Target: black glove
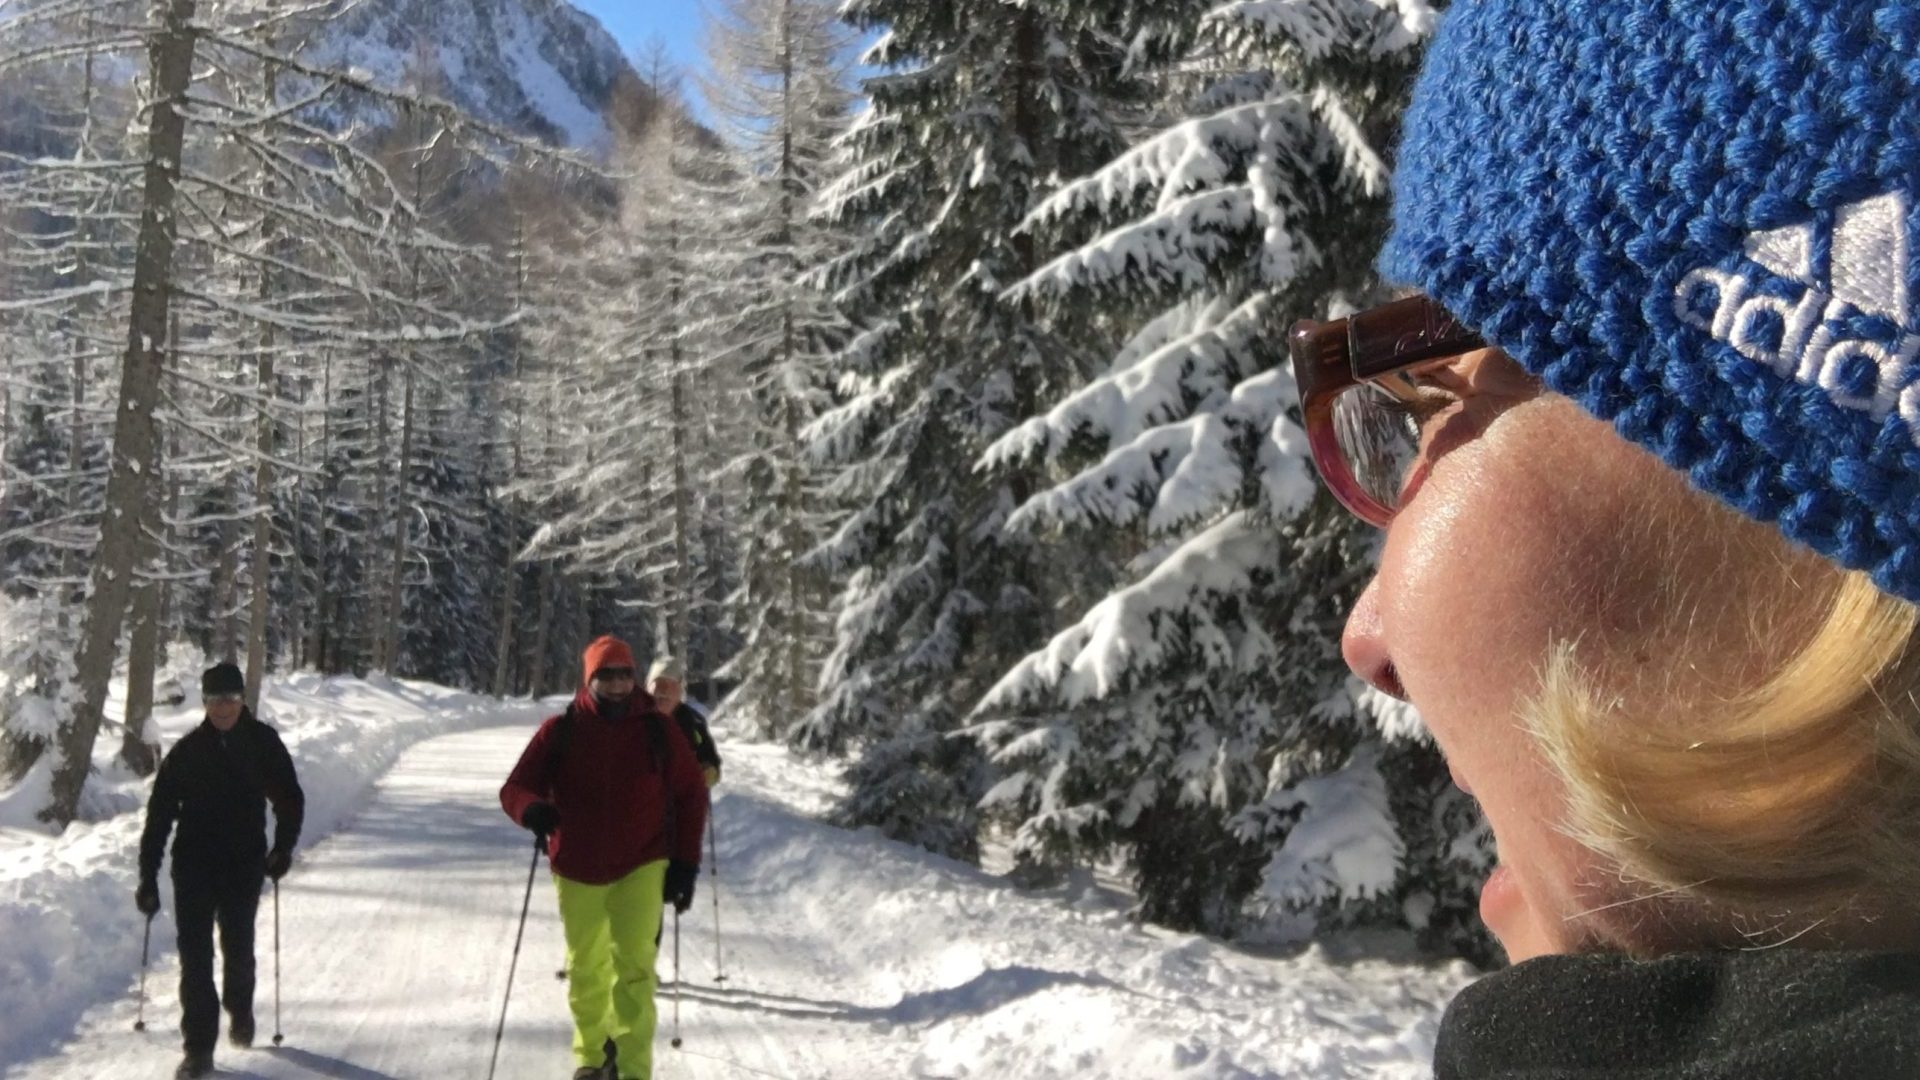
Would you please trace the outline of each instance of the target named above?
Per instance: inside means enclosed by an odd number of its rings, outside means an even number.
[[[280,880],[289,870],[291,863],[291,853],[276,847],[267,854],[265,864],[265,871],[267,876],[274,881]]]
[[[528,805],[523,813],[521,821],[524,827],[536,835],[543,843],[559,827],[560,817],[556,807],[546,801],[535,801]]]
[[[665,877],[663,893],[664,900],[671,905],[677,913],[684,913],[691,906],[699,873],[698,864],[673,860],[669,864]]]
[[[142,880],[137,889],[135,896],[136,906],[140,913],[148,918],[152,918],[159,912],[161,905],[157,882],[150,880]]]

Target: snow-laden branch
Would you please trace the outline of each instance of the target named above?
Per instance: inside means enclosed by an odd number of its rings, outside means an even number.
[[[1115,358],[1109,373],[1087,385],[1047,412],[1028,420],[989,446],[977,467],[992,470],[1019,466],[1042,454],[1051,465],[1077,436],[1090,435],[1110,447],[1130,442],[1151,427],[1187,418],[1191,411],[1217,406],[1249,369],[1249,347],[1261,332],[1268,301],[1262,294],[1235,308],[1222,298],[1179,305],[1144,326]]]
[[[1236,512],[1189,540],[1143,580],[1104,599],[1072,627],[1056,635],[1047,646],[1022,660],[986,694],[973,712],[979,718],[1042,702],[1067,707],[1100,700],[1125,690],[1169,661],[1178,636],[1203,645],[1197,661],[1203,669],[1234,667],[1239,659],[1228,644],[1234,635],[1217,628],[1215,599],[1247,594],[1255,573],[1274,570],[1282,549],[1277,531],[1253,522],[1246,512]]]
[[[135,50],[145,45],[146,38],[138,36],[122,36],[109,39],[98,39],[86,42],[53,44],[12,53],[0,53],[0,76],[8,75],[18,69],[59,61],[99,56],[105,53],[123,50]],[[0,27],[0,37],[6,36],[11,27]]]
[[[1360,749],[1344,767],[1331,773],[1301,779],[1270,795],[1259,809],[1263,814],[1280,815],[1292,820],[1284,842],[1263,871],[1263,896],[1277,905],[1296,910],[1334,900],[1363,900],[1390,894],[1399,883],[1406,847],[1392,813],[1387,785],[1379,769],[1379,750],[1371,746]]]
[[[1265,43],[1298,50],[1313,62],[1355,53],[1377,60],[1405,53],[1429,37],[1438,23],[1438,13],[1427,0],[1237,0],[1214,7],[1202,20],[1202,30],[1232,38],[1240,33],[1255,36]]]
[[[0,162],[17,166],[31,174],[99,174],[130,173],[144,167],[145,162],[135,159],[69,158],[28,157],[0,150]]]
[[[198,301],[213,309],[240,316],[256,323],[294,331],[311,333],[334,342],[351,342],[366,345],[401,346],[461,342],[509,328],[520,321],[522,313],[512,312],[495,319],[477,320],[424,308],[420,310],[439,319],[440,325],[403,324],[393,329],[349,329],[331,317],[291,315],[260,303],[233,299],[183,286],[175,289],[178,295]]]
[[[268,461],[279,471],[309,477],[325,476],[325,467],[305,465],[270,453],[263,452],[256,446],[235,442],[216,433],[209,427],[197,422],[176,409],[156,410],[155,418],[159,423],[176,425],[232,453],[237,459],[251,461]]]
[[[84,298],[111,299],[126,291],[130,286],[130,279],[116,280],[101,279],[71,288],[58,290],[19,300],[0,300],[0,312],[24,312],[39,308],[60,306]]]
[[[1241,381],[1224,404],[1177,423],[1148,428],[1107,454],[1098,464],[1030,498],[1007,520],[1009,530],[1029,532],[1048,527],[1070,528],[1096,522],[1125,526],[1144,518],[1150,533],[1161,534],[1216,517],[1238,501],[1246,468],[1239,445],[1259,433],[1256,451],[1265,508],[1280,516],[1291,515],[1311,500],[1314,488],[1306,463],[1306,437],[1286,412],[1298,399],[1290,372],[1272,371]]]
[[[1328,91],[1288,95],[1233,106],[1174,126],[1130,150],[1091,176],[1066,185],[1032,211],[1023,228],[1053,223],[1073,215],[1113,212],[1151,195],[1157,214],[1164,214],[1197,192],[1220,190],[1231,186],[1256,162],[1284,171],[1290,182],[1305,187],[1322,184],[1316,168],[1325,163],[1326,147],[1333,144],[1355,181],[1368,191],[1384,188],[1388,169],[1351,123],[1329,124],[1329,119],[1347,114]]]
[[[1252,238],[1259,217],[1255,190],[1245,184],[1198,191],[1163,206],[1157,213],[1112,230],[1077,249],[1060,256],[1005,291],[1006,298],[1016,301],[1031,297],[1058,299],[1080,288],[1135,287],[1150,293],[1202,291],[1217,279],[1229,253]]]

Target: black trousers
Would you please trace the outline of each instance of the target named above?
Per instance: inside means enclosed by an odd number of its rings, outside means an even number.
[[[238,867],[175,867],[173,875],[177,944],[181,962],[182,1031],[185,1050],[191,1054],[210,1054],[218,1039],[221,1006],[234,1017],[251,1018],[255,985],[255,920],[264,880],[263,866],[251,862]],[[224,968],[221,993],[215,992],[212,936],[217,925]]]

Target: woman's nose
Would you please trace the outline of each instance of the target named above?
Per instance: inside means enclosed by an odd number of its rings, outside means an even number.
[[[1342,654],[1350,670],[1369,684],[1382,692],[1404,700],[1406,696],[1395,671],[1385,634],[1378,600],[1379,582],[1376,577],[1364,590],[1349,615],[1341,640]]]

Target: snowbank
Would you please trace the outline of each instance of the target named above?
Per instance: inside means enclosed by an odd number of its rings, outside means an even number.
[[[123,992],[140,959],[142,920],[131,903],[137,877],[137,854],[148,782],[127,775],[113,763],[119,733],[105,730],[96,749],[97,774],[84,799],[90,820],[77,822],[55,837],[31,824],[31,810],[39,804],[33,775],[0,798],[0,986],[0,1064],[34,1056],[64,1041],[87,1006]],[[269,680],[260,709],[262,718],[279,730],[295,761],[308,802],[303,848],[332,832],[351,817],[364,793],[405,748],[431,735],[523,720],[530,724],[551,710],[545,704],[508,703],[425,684],[378,677],[368,680],[302,674]],[[197,693],[183,705],[157,709],[156,722],[168,747],[200,721]],[[169,896],[153,925],[153,955],[171,953],[174,935]],[[171,1028],[175,1018],[160,1015],[156,1025]],[[172,888],[162,872],[163,896]]]
[[[1305,949],[1251,951],[1201,937],[1137,925],[1127,917],[1128,897],[1084,879],[1044,892],[1016,889],[1004,879],[867,833],[823,829],[813,818],[832,802],[834,784],[778,748],[726,743],[729,766],[714,810],[730,904],[763,914],[728,936],[739,980],[752,979],[763,1004],[804,1004],[881,1036],[866,1052],[875,1064],[857,1075],[1097,1080],[1173,1077],[1189,1080],[1429,1078],[1437,1022],[1449,999],[1475,976],[1465,964],[1423,962],[1404,936],[1342,936]],[[780,922],[779,939],[830,942],[831,949],[793,958],[754,929],[770,916]],[[703,991],[700,1004],[737,1012],[744,1003],[735,995]],[[690,952],[690,978],[705,975],[705,953]]]
[[[671,1051],[663,1029],[657,1059],[660,1080],[974,1078],[1037,1080],[1425,1080],[1441,1010],[1472,974],[1464,965],[1423,963],[1403,937],[1338,938],[1306,949],[1256,951],[1131,923],[1128,897],[1086,875],[1043,891],[864,832],[837,830],[819,820],[843,793],[833,769],[717,731],[728,766],[714,805],[727,982],[718,981],[713,879],[704,883],[659,966],[681,980],[661,992],[661,1023],[686,1032],[685,1047]],[[527,880],[526,836],[492,808],[493,795],[540,708],[501,704],[416,684],[295,678],[272,689],[268,703],[306,773],[317,832],[344,825],[296,868],[300,886],[284,899],[297,933],[288,940],[288,1046],[218,1054],[231,1075],[277,1080],[330,1076],[407,1078],[482,1074],[511,968],[518,966],[499,1075],[508,1080],[567,1074],[566,987],[549,975],[564,952],[549,888],[538,889],[519,954],[518,916]],[[17,832],[0,843],[0,929],[7,943],[0,973],[0,1074],[14,1080],[162,1077],[176,1060],[177,962],[156,960],[145,1034],[132,1032],[140,924],[130,904],[138,813],[126,812],[53,840]],[[155,928],[156,953],[172,941],[165,918]],[[166,721],[176,736],[192,718],[183,712]]]

